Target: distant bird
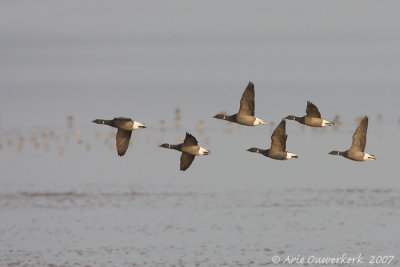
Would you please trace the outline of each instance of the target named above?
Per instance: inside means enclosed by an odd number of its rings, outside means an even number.
[[[47,141],[46,140],[43,144],[43,146],[46,152],[50,151],[49,150],[49,142]]]
[[[98,119],[91,121],[98,124],[104,124],[118,129],[116,136],[116,140],[117,152],[119,156],[123,156],[127,150],[129,145],[129,142],[131,137],[132,131],[138,129],[147,127],[145,124],[135,121],[129,118],[121,117],[117,117],[119,118],[115,118],[112,120],[108,120]]]
[[[251,148],[247,150],[247,151],[261,154],[267,157],[278,160],[286,160],[292,158],[298,158],[298,155],[295,154],[290,152],[286,152],[286,142],[287,138],[286,131],[286,124],[285,120],[282,120],[280,124],[276,127],[271,137],[271,148],[266,150],[257,148]]]
[[[176,129],[180,129],[181,127],[181,113],[179,108],[176,108],[175,113],[175,117],[174,122],[175,120],[175,125]]]
[[[336,115],[332,122],[334,125],[338,126],[342,125],[341,118],[340,120],[340,115]]]
[[[318,109],[314,104],[309,101],[307,101],[306,115],[302,117],[297,117],[293,115],[289,115],[284,119],[291,120],[295,120],[300,123],[306,125],[313,127],[322,127],[334,125],[334,123],[328,121],[321,118],[321,115]]]
[[[267,123],[265,121],[255,117],[255,97],[254,84],[250,81],[242,96],[240,103],[240,107],[239,112],[235,114],[230,116],[222,113],[215,115],[214,118],[225,120],[248,126],[252,126],[263,125]]]
[[[74,136],[76,140],[77,142],[78,140],[78,144],[80,140],[81,142],[81,134],[80,130],[75,130],[74,132]]]
[[[74,117],[72,116],[67,116],[67,127],[72,129],[74,124]]]
[[[50,131],[46,130],[42,132],[42,138],[45,139],[48,137],[49,133],[49,132]]]
[[[161,120],[160,123],[160,132],[164,133],[166,129],[166,127],[165,120]]]
[[[328,154],[335,155],[339,155],[352,160],[357,161],[376,160],[375,156],[364,152],[366,144],[366,139],[368,124],[368,118],[369,117],[365,116],[364,117],[359,124],[354,134],[353,135],[353,141],[351,147],[347,150],[343,152],[336,151],[332,151]]]
[[[169,149],[174,149],[182,152],[182,154],[180,158],[180,171],[184,171],[189,168],[193,161],[195,157],[195,156],[204,155],[208,155],[212,152],[199,146],[198,147],[198,142],[195,137],[188,133],[186,133],[186,136],[184,142],[180,144],[174,145],[172,145],[165,143],[159,146],[161,147]]]
[[[202,135],[203,133],[204,135],[204,128],[203,130],[204,124],[205,124],[203,120],[199,121],[198,120],[197,127],[197,132]]]

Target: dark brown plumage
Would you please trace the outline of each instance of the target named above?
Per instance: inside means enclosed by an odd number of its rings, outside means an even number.
[[[132,131],[129,131],[118,129],[116,136],[116,142],[117,152],[119,156],[123,156],[126,152],[129,146],[130,139],[131,137]]]
[[[214,118],[225,120],[248,126],[255,126],[259,125],[266,124],[266,122],[260,119],[255,117],[255,95],[254,84],[250,81],[243,93],[240,101],[240,105],[239,112],[230,116],[223,113],[220,113],[214,116]]]
[[[251,82],[250,81],[242,96],[240,103],[240,108],[238,114],[242,115],[253,116],[255,115],[255,97],[254,84]]]
[[[286,143],[287,139],[286,130],[286,124],[285,120],[282,120],[280,124],[276,127],[271,137],[271,148],[266,150],[258,148],[251,148],[247,150],[247,151],[261,154],[267,157],[278,160],[286,160],[291,158],[295,158],[299,157],[295,154],[290,152],[286,152]]]
[[[306,113],[308,117],[317,118],[321,118],[321,115],[318,109],[314,104],[309,101],[307,101]]]
[[[356,130],[353,135],[353,140],[352,145],[350,149],[351,150],[364,152],[366,144],[366,140],[368,124],[368,118],[366,115],[360,122]]]
[[[333,151],[329,152],[329,154],[334,155],[339,155],[352,160],[357,161],[376,160],[375,156],[364,152],[365,150],[366,143],[366,139],[368,124],[368,118],[366,115],[360,122],[356,130],[353,135],[353,139],[351,147],[347,150],[342,152],[340,151]]]
[[[276,128],[273,133],[271,137],[271,150],[279,152],[281,151],[285,151],[286,149],[286,143],[288,135],[286,133],[286,123],[283,119],[281,122]]]
[[[180,158],[180,171],[184,171],[189,168],[193,161],[195,157],[195,156],[202,155],[208,155],[211,153],[210,150],[207,150],[199,146],[198,147],[198,142],[195,137],[188,133],[187,132],[183,143],[174,145],[169,144],[165,143],[159,146],[161,147],[169,149],[173,149],[182,152],[182,154]]]
[[[101,124],[110,126],[118,129],[116,136],[116,142],[117,152],[119,156],[123,156],[126,152],[129,146],[129,142],[131,137],[132,131],[138,129],[147,127],[145,124],[135,121],[129,118],[121,117],[117,117],[119,118],[115,118],[112,120],[108,120],[98,119],[91,121],[97,124]]]
[[[195,156],[185,152],[182,152],[182,154],[180,158],[180,170],[183,171],[184,171],[189,168],[193,161],[195,157]]]
[[[321,118],[321,115],[318,109],[314,104],[307,100],[306,115],[302,117],[298,117],[293,115],[286,116],[285,119],[290,120],[294,120],[302,124],[307,125],[313,127],[322,127],[334,125],[334,123],[325,120]]]

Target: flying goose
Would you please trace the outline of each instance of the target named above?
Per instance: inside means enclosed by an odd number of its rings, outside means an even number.
[[[186,136],[184,142],[180,144],[174,145],[172,145],[165,143],[159,146],[161,147],[169,149],[174,149],[182,152],[182,154],[180,158],[180,171],[184,171],[189,168],[193,161],[195,157],[195,156],[204,155],[208,155],[211,153],[210,150],[205,149],[199,146],[198,147],[198,142],[195,137],[188,133],[186,133]]]
[[[302,117],[297,117],[293,115],[289,115],[284,119],[291,120],[295,120],[300,123],[303,124],[314,127],[322,127],[334,125],[334,123],[328,121],[321,118],[321,115],[318,109],[314,104],[309,101],[307,101],[306,115]]]
[[[116,136],[116,140],[117,152],[119,156],[123,156],[127,150],[129,145],[130,138],[133,130],[134,130],[147,127],[145,124],[135,121],[129,118],[122,117],[118,117],[111,120],[96,119],[91,122],[93,122],[99,124],[104,124],[118,129]]]
[[[286,132],[286,124],[285,120],[282,120],[280,124],[276,127],[271,137],[271,148],[266,150],[257,148],[251,148],[246,151],[257,153],[259,153],[267,157],[278,160],[286,160],[292,158],[298,158],[298,155],[295,154],[290,152],[286,152],[286,144],[287,136],[285,132]]]
[[[255,117],[255,97],[254,84],[250,81],[242,96],[240,103],[240,107],[239,112],[233,115],[229,116],[222,113],[215,115],[214,118],[225,120],[248,126],[254,126],[266,124],[266,122],[260,119]]]
[[[334,151],[329,152],[329,154],[334,155],[339,155],[352,160],[357,161],[376,160],[375,156],[364,152],[366,144],[366,139],[368,124],[368,117],[366,116],[362,119],[353,135],[353,141],[351,147],[347,150],[343,152],[335,151]]]

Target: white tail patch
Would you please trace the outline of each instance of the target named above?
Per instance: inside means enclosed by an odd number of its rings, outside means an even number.
[[[298,158],[298,155],[290,152],[287,152],[286,159],[297,158]]]
[[[364,158],[363,159],[364,161],[369,160],[376,160],[375,156],[371,155],[367,153],[364,153]]]
[[[254,122],[254,126],[260,125],[264,125],[268,123],[266,122],[265,121],[258,118],[256,118]]]
[[[142,128],[146,128],[147,126],[145,124],[135,121],[134,120],[132,129],[134,130]]]
[[[199,147],[198,155],[207,155],[211,154],[211,151],[201,147]]]
[[[329,126],[333,125],[333,123],[326,120],[323,120],[322,124],[321,125],[322,127]]]

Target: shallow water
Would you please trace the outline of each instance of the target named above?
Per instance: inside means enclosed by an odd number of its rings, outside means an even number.
[[[129,266],[179,265],[192,266],[198,264],[202,265],[257,266],[270,264],[272,256],[319,256],[341,257],[344,253],[350,256],[358,256],[360,252],[367,258],[374,255],[396,255],[400,244],[396,232],[400,201],[398,190],[382,189],[307,189],[270,190],[262,192],[236,191],[228,193],[179,193],[171,191],[159,192],[125,192],[121,193],[71,192],[30,192],[0,195],[0,207],[2,215],[1,233],[2,243],[8,244],[0,252],[0,264],[64,265]],[[397,258],[392,264],[399,263]]]

